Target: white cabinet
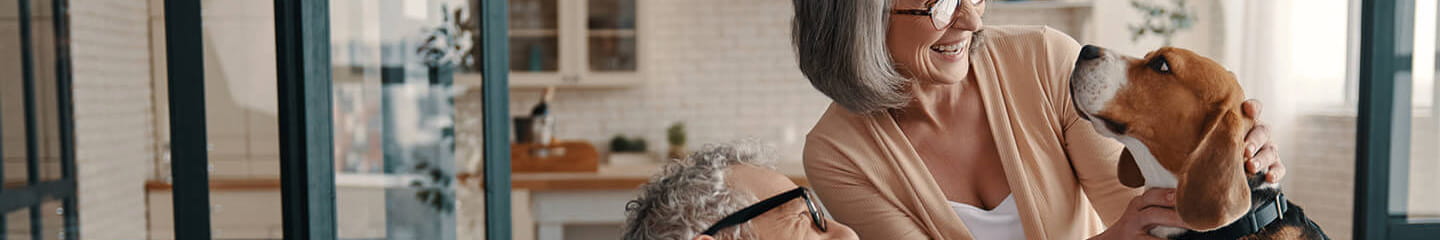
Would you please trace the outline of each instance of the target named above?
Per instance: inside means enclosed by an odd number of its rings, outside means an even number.
[[[509,0],[510,84],[512,88],[538,88],[548,86],[588,88],[619,88],[635,86],[645,82],[643,54],[639,49],[643,41],[641,37],[644,31],[639,25],[644,0]],[[459,75],[457,81],[474,81],[466,78],[479,78],[477,73]]]

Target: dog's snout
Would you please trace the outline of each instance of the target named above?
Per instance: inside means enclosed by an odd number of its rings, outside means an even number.
[[[1079,60],[1090,60],[1098,58],[1101,56],[1101,48],[1091,45],[1085,45],[1081,50],[1079,56]]]

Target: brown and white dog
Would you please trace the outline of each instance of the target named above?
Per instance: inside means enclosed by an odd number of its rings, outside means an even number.
[[[1157,237],[1186,239],[1329,239],[1320,228],[1303,215],[1302,210],[1284,198],[1277,185],[1264,183],[1262,174],[1247,175],[1242,165],[1244,137],[1255,121],[1241,112],[1244,94],[1233,74],[1214,61],[1184,49],[1166,47],[1149,53],[1143,58],[1125,56],[1106,49],[1087,45],[1081,51],[1071,78],[1071,91],[1074,104],[1081,116],[1091,121],[1102,135],[1118,140],[1127,147],[1119,162],[1118,175],[1121,182],[1130,187],[1177,188],[1175,209],[1191,230],[1163,227],[1154,228],[1149,232]]]

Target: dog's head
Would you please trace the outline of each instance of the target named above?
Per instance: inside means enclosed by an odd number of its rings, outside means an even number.
[[[1127,149],[1120,159],[1119,176],[1124,185],[1133,187],[1148,186],[1177,188],[1176,210],[1189,228],[1202,231],[1222,227],[1244,215],[1250,206],[1250,191],[1243,168],[1243,137],[1254,121],[1240,112],[1244,94],[1233,74],[1214,61],[1184,49],[1166,47],[1149,53],[1143,58],[1125,56],[1106,49],[1087,45],[1082,50],[1071,78],[1071,91],[1075,106],[1082,117],[1090,120],[1101,134],[1125,142]]]

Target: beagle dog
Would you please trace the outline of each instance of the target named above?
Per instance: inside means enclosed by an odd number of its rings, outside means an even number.
[[[1166,47],[1149,53],[1143,58],[1125,56],[1103,48],[1087,45],[1082,48],[1070,80],[1073,104],[1082,118],[1089,120],[1102,135],[1119,141],[1127,147],[1119,159],[1118,178],[1127,187],[1177,188],[1175,210],[1190,230],[1160,226],[1149,231],[1157,237],[1179,239],[1329,239],[1318,226],[1305,216],[1299,207],[1285,199],[1278,186],[1264,182],[1264,173],[1247,175],[1242,165],[1245,133],[1254,125],[1254,120],[1242,113],[1241,106],[1245,96],[1234,75],[1214,61],[1184,49]]]

